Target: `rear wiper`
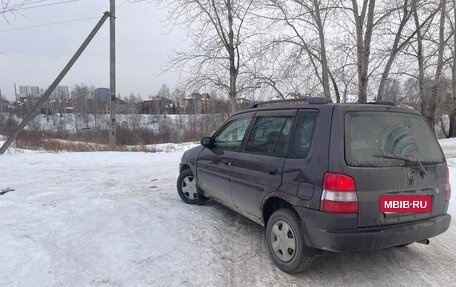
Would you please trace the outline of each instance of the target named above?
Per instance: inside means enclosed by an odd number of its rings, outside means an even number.
[[[425,168],[419,159],[415,156],[414,155],[404,156],[393,154],[374,154],[371,156],[375,157],[391,159],[395,159],[402,160],[406,162],[415,163],[419,165],[420,169],[422,175],[427,174],[427,172]]]

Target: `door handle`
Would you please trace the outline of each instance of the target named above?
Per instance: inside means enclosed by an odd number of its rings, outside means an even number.
[[[277,173],[277,169],[267,169],[267,172],[271,175],[276,175]]]
[[[231,166],[231,161],[229,160],[222,160],[222,163],[229,166],[230,164]]]

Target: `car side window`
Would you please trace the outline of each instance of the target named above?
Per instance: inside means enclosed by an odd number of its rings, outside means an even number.
[[[214,141],[214,146],[222,149],[235,150],[239,150],[244,136],[249,125],[252,119],[253,118],[247,117],[249,118],[242,118],[236,119],[226,124],[219,133],[215,136]]]
[[[314,132],[315,127],[318,116],[318,112],[302,112],[299,116],[296,125],[295,133],[293,139],[291,152],[290,157],[295,158],[306,158],[308,155],[310,150]]]
[[[258,153],[278,155],[279,156],[285,156],[287,152],[293,120],[291,117],[278,117],[266,116],[264,117],[258,117],[253,127],[248,139],[245,151]]]

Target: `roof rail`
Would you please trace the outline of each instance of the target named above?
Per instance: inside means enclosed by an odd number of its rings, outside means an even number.
[[[367,104],[385,105],[390,106],[396,106],[393,102],[385,101],[379,101],[375,102],[368,102]]]
[[[295,99],[290,99],[276,100],[260,102],[255,102],[248,106],[247,107],[246,109],[251,109],[256,108],[260,106],[287,103],[294,103],[299,104],[297,103],[312,104],[327,104],[327,102],[325,98],[321,97],[301,97],[303,98]]]

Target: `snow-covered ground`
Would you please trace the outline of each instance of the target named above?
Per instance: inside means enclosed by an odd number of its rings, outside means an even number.
[[[344,253],[329,253],[316,259],[311,269],[303,274],[291,275],[284,273],[274,266],[269,257],[262,227],[214,202],[201,206],[186,205],[179,198],[175,190],[175,183],[178,173],[178,163],[183,152],[181,146],[170,147],[171,152],[147,153],[115,152],[74,153],[14,152],[0,156],[0,189],[15,189],[0,196],[0,286],[456,286],[456,229],[454,223],[446,233],[432,239],[429,247],[416,243],[404,248],[397,248],[368,252]],[[449,159],[452,181],[456,188],[456,159]],[[456,202],[454,194],[449,213],[456,219]]]
[[[456,138],[450,138],[448,139],[440,139],[439,142],[447,158],[455,158],[456,156]]]

